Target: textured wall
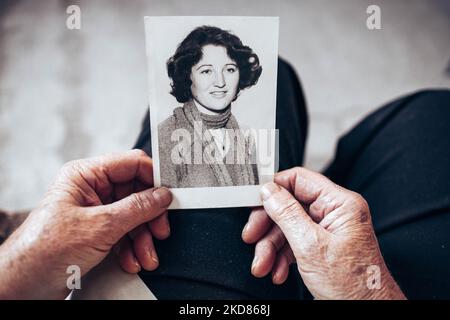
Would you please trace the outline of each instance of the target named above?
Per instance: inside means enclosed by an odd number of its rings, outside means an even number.
[[[218,1],[200,0],[145,1],[93,0],[89,1],[25,0],[10,1],[2,0],[0,7],[0,207],[11,209],[27,208],[36,204],[60,166],[67,160],[130,148],[136,138],[147,103],[143,15],[280,15],[280,54],[293,64],[302,79],[311,117],[310,134],[307,152],[307,166],[318,170],[332,157],[336,139],[359,119],[377,106],[401,94],[425,87],[450,87],[450,79],[445,72],[450,58],[450,6],[447,0],[397,0],[393,1],[335,0],[285,1],[237,0]],[[73,31],[65,29],[66,6],[79,3],[82,11],[82,30]],[[365,27],[366,9],[369,4],[379,4],[382,11],[382,31],[370,31]]]

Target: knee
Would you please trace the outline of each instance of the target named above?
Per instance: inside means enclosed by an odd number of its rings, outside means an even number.
[[[405,119],[413,120],[414,119],[420,123],[429,122],[441,123],[450,121],[450,90],[442,89],[425,89],[414,93],[403,98],[401,111],[398,115]]]
[[[413,108],[418,110],[422,112],[433,111],[432,109],[436,109],[444,111],[449,114],[450,114],[447,110],[450,106],[450,90],[446,89],[426,89],[416,92],[405,99],[409,100],[408,104],[409,108]]]

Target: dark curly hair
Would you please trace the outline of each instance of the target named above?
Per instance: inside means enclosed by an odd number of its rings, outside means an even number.
[[[171,88],[172,86],[171,94],[176,98],[178,102],[183,103],[192,99],[191,88],[192,82],[190,76],[192,67],[199,62],[202,57],[202,48],[207,45],[221,46],[225,47],[230,58],[236,62],[239,70],[239,81],[236,99],[239,91],[252,86],[256,84],[262,72],[262,68],[259,62],[259,58],[250,47],[244,45],[238,37],[229,32],[213,26],[202,26],[193,30],[178,46],[175,53],[167,62],[167,66],[168,76],[172,79]]]

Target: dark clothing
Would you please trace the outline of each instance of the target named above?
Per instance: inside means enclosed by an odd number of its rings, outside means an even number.
[[[408,298],[415,299],[450,298],[450,208],[450,90],[428,90],[409,95],[390,103],[371,114],[340,140],[335,159],[325,172],[334,182],[359,193],[369,202],[374,226],[382,252],[389,269]]]
[[[450,91],[437,90],[420,92],[392,102],[370,115],[340,140],[335,159],[325,172],[333,181],[364,196],[370,206],[375,229],[384,258],[391,272],[408,298],[450,298],[450,276],[447,272],[450,266],[450,153]],[[281,286],[272,285],[270,276],[260,279],[252,278],[250,270],[254,247],[242,243],[241,232],[250,210],[246,208],[187,210],[174,211],[169,214],[172,234],[168,240],[155,242],[160,258],[160,267],[154,272],[141,272],[140,276],[159,299],[243,299],[248,298],[281,299],[311,298],[303,286],[294,265],[287,283]],[[277,127],[279,131],[280,170],[302,165],[307,129],[307,114],[301,86],[292,68],[281,60],[278,68],[277,107]],[[148,115],[136,146],[151,154]]]

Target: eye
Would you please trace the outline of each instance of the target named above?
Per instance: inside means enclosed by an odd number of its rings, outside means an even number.
[[[226,70],[228,71],[226,72],[233,73],[237,71],[237,68],[235,67],[228,67]]]
[[[203,70],[199,73],[207,75],[211,73],[212,72],[211,69],[205,69]]]

